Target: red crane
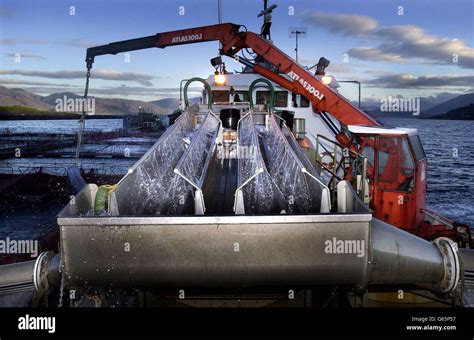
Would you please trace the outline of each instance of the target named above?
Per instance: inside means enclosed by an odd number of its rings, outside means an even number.
[[[368,175],[372,197],[370,204],[375,217],[424,238],[430,239],[442,236],[450,237],[464,244],[472,244],[469,226],[454,223],[442,218],[427,218],[436,215],[425,208],[427,180],[427,161],[417,131],[413,130],[395,132],[389,129],[383,129],[380,123],[352,104],[341,95],[324,84],[316,77],[275,46],[272,42],[255,33],[241,30],[241,25],[226,23],[221,24],[171,31],[140,38],[116,42],[87,49],[86,59],[88,75],[96,56],[152,48],[165,48],[171,46],[215,41],[219,41],[221,46],[220,54],[233,58],[251,68],[257,73],[294,93],[306,97],[312,104],[312,108],[315,113],[329,113],[338,120],[343,128],[336,136],[337,141],[344,147],[360,154],[365,150],[370,152],[373,156],[368,163]],[[250,48],[265,62],[253,64],[236,54],[244,48]],[[346,179],[350,179],[352,171],[346,171]]]

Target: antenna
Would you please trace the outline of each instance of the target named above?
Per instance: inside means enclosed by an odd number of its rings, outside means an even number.
[[[261,32],[260,35],[266,39],[271,40],[270,30],[272,22],[272,13],[275,8],[277,8],[277,4],[274,4],[269,7],[268,6],[268,0],[264,0],[264,9],[256,16],[259,17],[264,17],[264,22],[261,28]]]
[[[221,24],[222,22],[222,7],[221,0],[217,0],[218,9],[217,7],[218,13],[218,23]],[[222,48],[222,44],[223,43],[219,42],[219,48],[218,52],[220,53],[220,51]]]
[[[299,37],[304,38],[306,37],[307,28],[305,27],[293,27],[289,29],[289,34],[290,38],[293,38],[293,36],[296,40],[295,53],[296,51],[296,62],[298,62],[298,43]]]

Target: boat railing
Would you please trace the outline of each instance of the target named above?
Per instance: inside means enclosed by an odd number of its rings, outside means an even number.
[[[370,195],[367,174],[368,161],[366,157],[361,154],[347,148],[323,135],[318,134],[316,137],[316,162],[318,174],[324,172],[331,175],[327,185],[333,192],[337,190],[337,183],[344,179],[345,169],[351,169],[354,186],[359,197],[366,203],[370,202]]]

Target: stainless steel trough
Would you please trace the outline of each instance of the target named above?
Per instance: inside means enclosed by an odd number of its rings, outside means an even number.
[[[310,286],[326,284],[342,284],[363,287],[369,284],[427,284],[437,290],[447,292],[456,289],[460,280],[459,261],[455,244],[442,238],[433,244],[374,219],[369,209],[359,198],[349,183],[340,180],[337,187],[337,205],[331,207],[328,191],[286,127],[280,127],[274,116],[267,116],[263,125],[255,120],[251,112],[239,121],[237,148],[247,148],[246,157],[238,157],[237,163],[225,162],[216,156],[223,143],[220,120],[209,112],[195,130],[191,113],[184,113],[173,126],[118,184],[117,189],[112,193],[108,216],[92,215],[97,186],[88,184],[59,215],[62,274],[67,288],[95,285],[104,286],[146,288],[169,287],[205,287],[209,288],[271,286]],[[214,177],[236,175],[234,211],[228,214],[215,209],[208,213],[204,202],[210,202],[208,186],[225,182]],[[175,204],[180,195],[184,195],[183,203]]]

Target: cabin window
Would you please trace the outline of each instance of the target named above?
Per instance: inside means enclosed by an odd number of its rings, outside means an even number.
[[[411,153],[407,139],[398,136],[396,137],[379,137],[378,160],[378,174],[377,179],[378,185],[381,190],[408,191],[412,191],[414,184],[415,163]]]
[[[217,90],[213,91],[212,92],[212,101],[215,103],[228,103],[229,101],[229,91]]]
[[[310,105],[309,100],[305,97],[300,95],[300,103],[299,107],[309,107]]]
[[[248,91],[235,91],[233,99],[234,102],[248,102]]]
[[[286,91],[275,91],[275,107],[287,107],[288,105],[288,92]],[[257,105],[261,105],[267,103],[270,99],[271,96],[270,91],[257,91],[256,94],[256,103]]]
[[[416,160],[419,161],[424,160],[426,157],[422,144],[418,135],[413,135],[408,137],[414,151]]]
[[[366,141],[367,141],[361,153],[367,160],[370,167],[374,168],[375,156],[375,151],[373,146],[375,145],[375,138],[373,137],[366,137]]]
[[[275,107],[285,107],[285,109],[288,105],[288,92],[286,91],[275,91]]]
[[[406,177],[409,177],[414,175],[415,168],[415,164],[409,147],[408,141],[404,138],[402,144],[401,163],[402,165],[401,170],[402,174]]]

